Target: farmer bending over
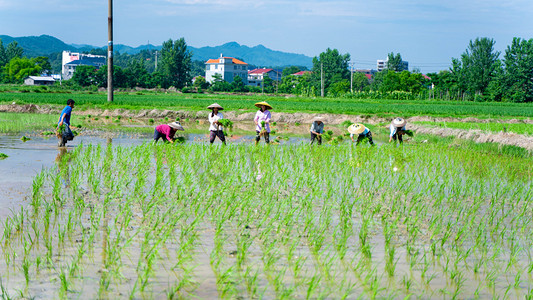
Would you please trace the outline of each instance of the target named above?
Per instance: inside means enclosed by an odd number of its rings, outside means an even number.
[[[168,142],[173,143],[173,139],[176,132],[178,130],[184,131],[184,129],[180,123],[178,122],[171,122],[173,123],[159,125],[155,128],[154,135],[154,139],[153,143],[156,144],[160,137],[164,140],[166,139]]]
[[[313,122],[310,129],[310,134],[311,136],[310,141],[310,145],[312,145],[313,144],[315,139],[317,139],[319,145],[323,144],[322,143],[322,136],[324,128],[323,118],[321,117],[316,117]]]
[[[390,127],[390,133],[389,144],[393,139],[394,141],[398,140],[400,144],[403,143],[403,137],[401,137],[405,134],[406,128],[405,129],[406,121],[406,120],[402,118],[398,117],[391,122]]]
[[[371,131],[368,128],[361,124],[353,124],[348,127],[348,129],[352,142],[354,142],[354,135],[358,135],[357,139],[356,144],[357,145],[366,138],[369,142],[369,144],[373,146],[374,144]]]

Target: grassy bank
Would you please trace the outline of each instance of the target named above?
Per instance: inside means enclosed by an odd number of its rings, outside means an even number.
[[[414,122],[415,124],[419,124],[427,126],[446,128],[462,129],[467,130],[481,130],[491,132],[512,132],[518,134],[522,134],[533,135],[533,124],[517,123],[480,123],[458,122],[428,122],[424,121],[422,122]]]
[[[116,93],[113,104],[108,104],[106,93],[72,92],[68,93],[0,92],[0,104],[8,104],[14,102],[21,104],[41,104],[64,105],[67,99],[72,98],[77,102],[77,109],[81,110],[90,108],[111,109],[121,108],[134,110],[145,109],[155,109],[189,110],[193,111],[202,110],[215,101],[224,106],[226,110],[237,111],[255,111],[254,103],[260,101],[268,101],[274,108],[275,112],[295,112],[370,115],[389,117],[400,115],[405,117],[422,115],[446,117],[510,118],[533,118],[533,104],[498,103],[459,102],[441,101],[365,100],[357,100],[341,98],[314,98],[259,95],[192,94],[164,93],[151,92]]]

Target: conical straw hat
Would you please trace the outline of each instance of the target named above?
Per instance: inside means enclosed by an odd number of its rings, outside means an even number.
[[[365,131],[366,127],[364,125],[360,124],[351,124],[347,129],[349,133],[354,134],[360,134]]]
[[[182,125],[178,122],[177,121],[175,122],[169,123],[168,126],[170,126],[170,127],[175,129],[178,130],[184,131],[184,129]]]
[[[392,125],[396,127],[404,127],[406,124],[406,120],[400,117],[395,118],[392,122]]]
[[[259,108],[261,108],[262,105],[266,106],[269,110],[273,109],[272,106],[271,106],[266,102],[262,101],[264,102],[261,102],[255,103],[255,106]]]
[[[223,110],[223,107],[217,103],[214,103],[210,105],[206,108],[211,109],[218,108],[219,111]]]

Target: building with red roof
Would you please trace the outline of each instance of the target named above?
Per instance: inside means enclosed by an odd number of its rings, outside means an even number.
[[[238,59],[231,57],[225,57],[221,54],[220,58],[214,59],[209,59],[206,63],[206,71],[205,75],[206,81],[212,83],[215,78],[215,74],[220,74],[222,79],[230,83],[232,83],[235,77],[241,77],[244,84],[248,84],[248,64]]]
[[[301,76],[306,74],[310,74],[313,72],[309,71],[300,71],[298,72],[290,75],[297,76]]]
[[[265,73],[271,79],[275,81],[281,81],[282,74],[280,71],[269,68],[257,68],[259,69],[255,69],[248,72],[248,85],[257,86],[261,86],[262,83],[264,79]]]

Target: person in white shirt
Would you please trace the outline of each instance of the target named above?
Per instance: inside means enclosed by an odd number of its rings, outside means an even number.
[[[394,141],[398,140],[401,145],[403,142],[403,136],[405,133],[406,129],[405,124],[406,126],[406,120],[402,118],[398,117],[391,122],[390,127],[390,133],[389,144],[393,139]]]
[[[366,138],[368,140],[369,144],[373,146],[374,144],[372,137],[372,134],[370,130],[362,124],[353,124],[348,127],[348,132],[350,133],[350,137],[353,143],[355,135],[357,135],[357,139],[356,144],[357,145]]]
[[[256,133],[257,133],[255,141],[256,146],[259,142],[262,135],[263,136],[267,145],[269,143],[270,125],[271,115],[270,110],[273,108],[266,102],[259,102],[254,105],[259,108],[254,118],[254,122],[256,125]]]
[[[224,145],[226,145],[225,136],[223,131],[224,129],[222,125],[220,124],[219,120],[223,119],[223,115],[219,111],[223,110],[222,106],[216,103],[214,103],[207,107],[207,108],[212,110],[208,117],[208,120],[210,124],[209,131],[210,129],[210,145],[214,142],[216,137],[217,137],[221,140]]]

